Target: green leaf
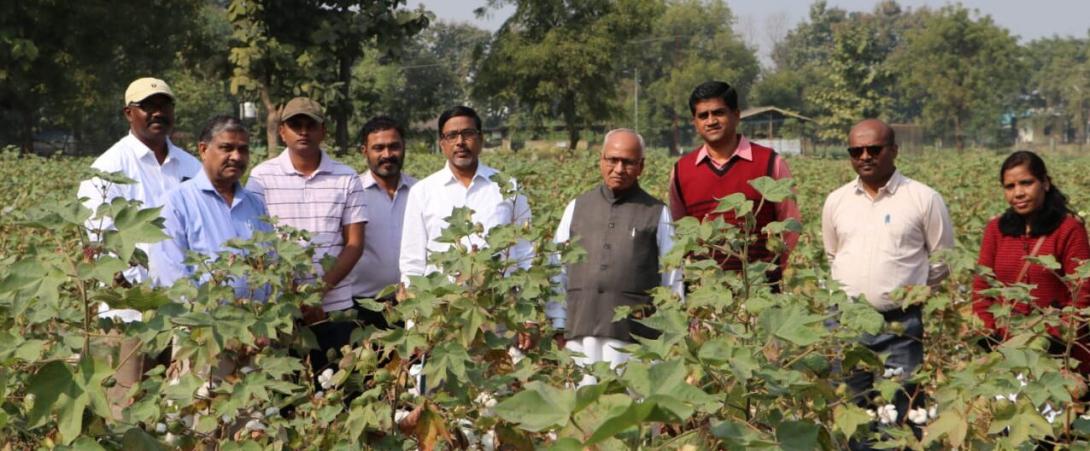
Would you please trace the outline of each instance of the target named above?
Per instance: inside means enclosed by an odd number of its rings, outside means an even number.
[[[834,408],[834,426],[836,430],[841,432],[847,437],[853,436],[857,430],[859,426],[867,424],[872,421],[870,415],[863,409],[857,406],[849,404],[842,404]]]
[[[749,184],[764,197],[766,201],[773,202],[781,202],[786,199],[793,197],[792,187],[795,181],[790,178],[785,178],[777,180],[767,176],[763,176],[756,179],[749,181]]]
[[[128,450],[165,450],[169,449],[142,429],[137,427],[133,427],[125,431],[125,436],[121,438],[121,448]]]
[[[72,443],[71,447],[73,450],[84,451],[105,451],[107,450],[103,447],[91,437],[81,436]]]
[[[787,421],[780,424],[776,429],[776,436],[782,449],[786,451],[800,451],[818,449],[819,445],[818,440],[819,426],[812,423],[800,421]]]
[[[616,415],[605,420],[594,432],[584,445],[590,446],[617,435],[624,431],[637,425],[645,421],[650,415],[657,405],[652,401],[645,401],[631,404],[628,408]]]
[[[552,443],[547,447],[543,450],[552,451],[582,451],[584,448],[583,444],[577,439],[569,437],[563,437],[565,438],[560,438]]]
[[[575,408],[575,397],[572,391],[558,389],[535,381],[528,384],[526,389],[512,396],[497,404],[494,408],[496,415],[505,420],[517,424],[523,429],[534,432],[545,430],[554,427],[564,427]]]
[[[752,201],[746,199],[745,195],[741,193],[734,193],[719,199],[717,206],[712,212],[713,214],[724,213],[733,211],[735,215],[741,217],[753,210],[754,205]]]
[[[937,441],[945,435],[948,439],[946,443],[950,447],[961,447],[964,443],[968,430],[968,424],[961,411],[953,408],[941,411],[936,420],[925,428],[925,435],[922,445],[925,447]]]
[[[800,305],[790,305],[784,308],[771,308],[762,312],[760,319],[761,324],[774,335],[799,346],[807,346],[818,342],[828,333],[822,323],[824,317],[808,313]]]

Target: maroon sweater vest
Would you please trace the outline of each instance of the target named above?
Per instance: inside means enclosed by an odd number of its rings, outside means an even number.
[[[709,158],[696,165],[699,148],[682,156],[675,165],[675,190],[682,201],[688,216],[696,217],[702,221],[713,220],[717,217],[722,217],[724,221],[740,228],[744,226],[744,217],[735,217],[734,212],[720,213],[711,213],[718,205],[718,199],[734,193],[741,193],[754,203],[754,209],[760,204],[761,196],[748,182],[763,176],[772,176],[776,155],[775,151],[770,148],[751,143],[752,153],[752,161],[732,157],[722,169],[717,169]],[[756,213],[756,227],[753,231],[757,236],[756,242],[750,245],[748,255],[751,262],[772,260],[772,255],[767,249],[765,236],[761,231],[766,225],[776,220],[775,203],[765,202]],[[716,256],[723,270],[737,271],[741,269],[741,263],[736,257]]]

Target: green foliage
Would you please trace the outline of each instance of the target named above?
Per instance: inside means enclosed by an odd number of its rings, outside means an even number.
[[[649,136],[667,137],[673,152],[680,152],[680,129],[687,129],[691,118],[688,101],[692,89],[699,84],[711,80],[727,81],[739,91],[741,107],[745,107],[746,96],[760,69],[754,51],[747,47],[733,28],[736,21],[733,13],[726,3],[720,0],[681,0],[665,2],[665,11],[654,20],[651,37],[635,41],[629,50],[634,53],[635,66],[640,70],[641,85],[647,87],[650,117],[643,123],[671,125],[650,130]]]
[[[998,26],[987,16],[974,19],[969,10],[959,6],[948,6],[925,19],[920,27],[910,31],[893,64],[903,75],[902,82],[908,91],[919,93],[923,106],[921,117],[923,124],[934,131],[951,133],[958,150],[965,148],[966,131],[994,131],[999,127],[1001,115],[1013,104],[1025,79],[1025,71],[1020,58],[1022,50],[1008,30]]]
[[[515,4],[515,12],[497,32],[481,64],[474,85],[474,97],[483,100],[492,110],[512,106],[524,114],[530,124],[543,124],[548,119],[555,118],[562,122],[568,134],[569,150],[574,149],[579,139],[579,133],[591,123],[613,117],[617,110],[616,99],[617,85],[615,75],[620,70],[618,57],[625,44],[650,26],[650,20],[658,11],[657,3],[650,0],[603,0],[581,1],[553,0],[492,1],[495,5]]]

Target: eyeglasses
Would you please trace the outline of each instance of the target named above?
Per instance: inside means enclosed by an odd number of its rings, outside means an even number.
[[[883,150],[887,145],[873,145],[869,146],[848,147],[847,149],[849,154],[851,158],[856,159],[860,158],[864,151],[871,157],[877,157]]]
[[[441,134],[440,138],[445,141],[455,141],[460,135],[463,140],[468,141],[475,140],[480,137],[480,130],[470,128],[457,131],[446,132]]]
[[[606,167],[611,168],[615,167],[617,164],[621,164],[622,169],[626,169],[633,168],[640,164],[644,160],[640,159],[629,159],[617,157],[602,157],[601,161]]]

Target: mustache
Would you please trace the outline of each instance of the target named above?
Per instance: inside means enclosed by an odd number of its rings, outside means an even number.
[[[386,158],[381,158],[378,162],[379,166],[380,165],[387,163],[391,163],[396,165],[400,165],[402,163],[401,162],[400,158],[394,157],[388,157]]]
[[[156,124],[160,124],[166,126],[167,126],[171,125],[171,121],[167,118],[161,117],[157,118],[152,118],[152,119],[148,121],[148,125]]]

